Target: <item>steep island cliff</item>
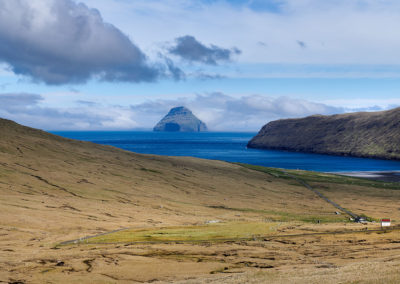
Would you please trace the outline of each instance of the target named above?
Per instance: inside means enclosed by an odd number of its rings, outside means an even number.
[[[284,119],[271,122],[262,127],[258,134],[248,142],[248,148],[270,149],[274,149],[314,153],[349,156],[400,160],[400,107],[389,111],[349,113],[329,116],[315,115],[298,119]]]
[[[159,122],[157,124],[153,129],[155,131],[180,132],[194,132],[207,131],[207,127],[205,123],[198,119],[188,108],[182,106],[180,107],[176,107],[171,109],[167,115]]]

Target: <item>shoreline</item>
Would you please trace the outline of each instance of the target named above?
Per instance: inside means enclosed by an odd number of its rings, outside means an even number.
[[[400,182],[400,171],[393,170],[391,171],[362,171],[342,172],[336,172],[332,174],[336,174],[341,175],[353,177],[362,178],[387,182]]]

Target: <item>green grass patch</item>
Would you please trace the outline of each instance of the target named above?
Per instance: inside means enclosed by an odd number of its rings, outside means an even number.
[[[127,177],[118,173],[114,172],[110,172],[109,171],[110,175],[119,177],[127,179],[128,178],[130,177]]]
[[[143,242],[154,242],[177,241],[215,241],[227,239],[234,239],[249,238],[268,235],[275,231],[278,226],[277,223],[256,222],[252,223],[244,222],[235,222],[233,223],[220,223],[196,226],[179,226],[159,228],[138,229],[126,230],[96,237],[85,240],[85,243],[120,243]]]
[[[400,183],[396,182],[387,182],[381,181],[371,180],[360,178],[343,176],[339,175],[318,172],[298,170],[286,170],[245,164],[239,163],[235,163],[241,166],[250,169],[255,170],[266,173],[273,176],[277,178],[288,179],[293,179],[285,174],[286,172],[306,182],[313,182],[330,183],[351,185],[355,185],[368,187],[381,188],[387,189],[400,190]]]
[[[161,174],[163,173],[157,170],[150,169],[142,167],[143,168],[140,168],[141,171],[150,172],[160,174]]]
[[[364,214],[360,214],[359,217],[361,217],[365,218],[366,221],[371,222],[380,222],[380,219],[374,218],[371,217]]]
[[[0,166],[0,175],[3,176],[7,176],[16,172],[16,170],[5,168]]]
[[[260,166],[253,165],[240,163],[233,163],[241,166],[243,166],[242,167],[266,173],[274,177],[279,178],[287,179],[291,179],[291,178],[287,176],[283,170],[276,168],[272,168]]]
[[[241,212],[247,212],[260,214],[274,222],[298,222],[313,223],[317,223],[319,219],[320,223],[324,223],[349,222],[349,219],[345,217],[347,215],[334,215],[336,214],[328,215],[320,215],[304,214],[285,212],[282,211],[266,210],[247,208],[234,208],[222,206],[207,206],[211,208],[229,210]]]

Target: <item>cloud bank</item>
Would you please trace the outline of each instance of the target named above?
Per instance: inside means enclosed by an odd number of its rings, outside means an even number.
[[[14,73],[31,77],[34,81],[42,81],[48,84],[82,83],[94,77],[107,81],[124,81],[131,82],[154,81],[161,74],[160,67],[149,64],[145,55],[129,38],[113,25],[104,22],[99,12],[94,9],[90,9],[84,4],[78,4],[71,0],[0,0],[0,61],[7,63]]]
[[[251,95],[239,97],[239,98],[216,92],[211,94],[197,95],[193,98],[180,98],[173,100],[157,100],[131,106],[132,112],[140,117],[146,116],[149,121],[157,122],[157,120],[167,113],[170,108],[182,105],[186,106],[192,110],[201,120],[205,122],[211,131],[257,131],[266,123],[272,120],[286,118],[299,117],[316,114],[332,114],[344,112],[345,108],[336,107],[314,102],[286,97],[281,97],[275,98],[258,95]]]
[[[191,98],[186,97],[168,100],[153,100],[129,106],[105,105],[101,103],[84,100],[75,101],[75,107],[47,107],[45,98],[39,94],[19,93],[2,93],[0,97],[0,117],[11,119],[25,125],[48,130],[117,130],[150,129],[173,107],[184,105],[188,107],[202,120],[207,123],[208,127],[211,131],[257,131],[261,126],[270,121],[281,118],[298,117],[315,114],[330,114],[344,112],[343,108],[302,100],[285,97],[274,98],[258,95],[244,96],[236,98],[222,93],[214,93],[195,96]]]
[[[77,107],[73,108],[62,108],[48,107],[45,105],[43,96],[37,94],[23,93],[4,93],[0,95],[0,117],[12,120],[24,125],[47,130],[101,130],[124,129],[131,129],[139,126],[134,121],[130,119],[130,111],[121,107],[109,106],[97,106],[93,102],[83,101],[77,102]]]

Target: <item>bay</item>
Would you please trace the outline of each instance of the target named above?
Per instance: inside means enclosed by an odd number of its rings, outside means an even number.
[[[247,143],[256,133],[207,132],[193,133],[180,133],[141,131],[54,131],[51,133],[69,138],[113,146],[137,153],[162,155],[171,156],[188,156],[209,159],[246,163],[256,165],[289,169],[299,169],[326,172],[374,171],[400,171],[400,161],[395,161],[361,158],[326,155],[273,150],[262,150],[246,148]]]

